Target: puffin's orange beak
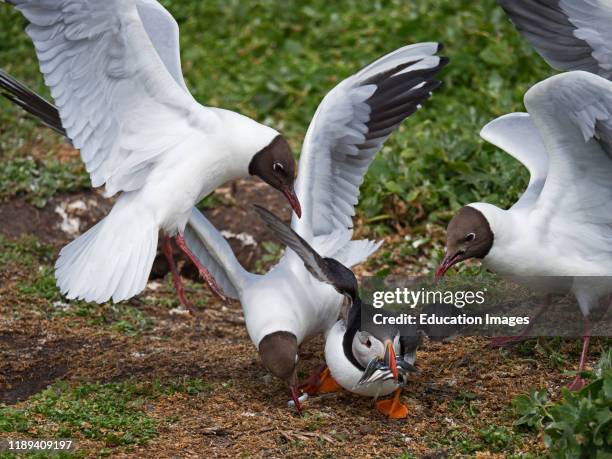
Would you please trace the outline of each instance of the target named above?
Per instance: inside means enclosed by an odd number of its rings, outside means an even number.
[[[396,380],[399,378],[396,360],[396,357],[393,346],[393,342],[390,340],[385,340],[385,350],[384,361],[387,366],[392,372],[393,375]]]

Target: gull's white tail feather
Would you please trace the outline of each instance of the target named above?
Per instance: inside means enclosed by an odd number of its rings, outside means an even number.
[[[109,215],[85,233],[62,249],[55,267],[55,272],[58,288],[70,299],[80,299],[101,303],[112,299],[117,302],[130,298],[145,289],[156,252],[159,228],[152,213],[140,206],[126,205],[130,200],[129,192],[121,197],[111,211]]]

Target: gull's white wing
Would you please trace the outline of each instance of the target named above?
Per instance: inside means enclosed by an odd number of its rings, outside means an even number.
[[[608,0],[499,0],[500,4],[509,16],[516,27],[544,59],[554,68],[560,70],[582,70],[597,74],[608,79],[612,79],[612,2]]]
[[[238,300],[239,294],[247,283],[258,276],[250,273],[243,268],[236,258],[228,242],[201,212],[194,207],[189,218],[185,229],[184,236],[187,245],[203,266],[207,268],[223,291],[225,295]]]
[[[79,148],[94,187],[106,184],[107,194],[138,189],[144,184],[152,167],[166,154],[177,150],[185,139],[197,140],[195,136],[204,136],[214,122],[214,115],[197,103],[171,73],[178,63],[165,52],[156,50],[140,17],[141,11],[152,25],[155,16],[159,22],[162,12],[153,13],[154,4],[147,1],[129,0],[9,0],[30,22],[27,31],[34,43],[42,72],[54,98],[62,120],[62,124],[75,147]]]
[[[533,209],[533,217],[543,229],[553,235],[563,252],[572,253],[572,246],[576,247],[575,253],[583,253],[575,268],[588,270],[591,262],[607,264],[607,273],[591,271],[595,275],[612,273],[612,82],[593,74],[581,71],[574,71],[555,76],[537,84],[525,94],[525,104],[541,135],[549,155],[548,172],[545,184]]]
[[[545,183],[548,169],[548,154],[539,132],[528,113],[512,113],[500,117],[490,122],[481,130],[480,134],[483,139],[503,150],[520,162],[528,169],[530,176],[528,187],[519,200],[514,204],[513,208],[519,208],[532,205],[537,199]]]
[[[440,83],[434,78],[447,61],[435,55],[441,46],[437,43],[423,43],[404,47],[381,58],[342,82],[326,95],[316,111],[305,138],[299,165],[299,173],[296,188],[297,196],[302,204],[303,214],[301,219],[293,218],[292,228],[309,243],[319,236],[331,234],[339,229],[351,233],[354,207],[358,201],[359,189],[366,171],[384,142],[406,117],[414,113]]]
[[[145,30],[163,63],[171,75],[178,85],[182,86],[185,91],[188,91],[183,78],[180,55],[179,30],[177,22],[171,14],[156,0],[137,0],[137,9]]]

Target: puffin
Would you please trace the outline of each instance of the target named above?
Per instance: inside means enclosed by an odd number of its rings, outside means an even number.
[[[437,55],[441,47],[436,41],[405,46],[381,57],[355,74],[342,81],[325,96],[317,109],[306,134],[299,163],[299,173],[296,183],[296,194],[302,205],[302,219],[293,216],[291,228],[323,256],[330,257],[349,267],[362,262],[379,247],[380,243],[368,240],[352,240],[354,207],[358,201],[360,185],[367,170],[385,141],[406,118],[418,110],[440,84],[436,77],[448,60]],[[298,255],[287,249],[279,262],[265,274],[258,275],[248,272],[240,265],[228,243],[219,232],[197,209],[193,209],[185,229],[185,241],[192,254],[208,269],[225,295],[240,300],[248,333],[258,352],[263,365],[271,374],[287,383],[297,412],[301,410],[300,399],[302,388],[297,377],[300,345],[332,328],[338,319],[345,297],[331,286],[312,277]],[[317,389],[333,390],[337,388],[327,368],[323,366],[312,378]]]
[[[181,72],[178,25],[171,15],[157,0],[109,0],[102,2],[90,0],[3,0],[22,14],[30,22],[25,30],[34,43],[40,68],[57,106],[62,130],[80,152],[94,188],[104,186],[106,197],[119,195],[112,209],[104,219],[62,249],[55,265],[55,276],[58,287],[67,298],[100,303],[110,300],[117,302],[131,298],[145,288],[156,252],[160,232],[169,237],[175,237],[179,247],[189,255],[183,235],[192,207],[224,182],[244,177],[256,176],[283,193],[298,216],[302,213],[294,190],[295,160],[289,144],[278,131],[236,112],[200,105],[188,91]],[[208,270],[193,259],[212,288],[216,288]]]
[[[568,71],[535,84],[523,97],[527,113],[512,113],[496,119],[482,129],[481,136],[522,163],[530,173],[529,184],[519,200],[507,210],[488,203],[472,203],[458,210],[447,226],[446,255],[435,273],[439,279],[454,265],[468,259],[480,259],[485,267],[504,277],[525,283],[547,293],[571,292],[576,298],[584,319],[581,355],[576,376],[569,386],[573,391],[585,385],[580,373],[585,369],[591,333],[591,311],[612,293],[612,180],[612,52],[610,41],[610,25],[612,21],[612,7],[609,3],[583,0],[501,0],[500,4],[516,27],[543,58],[555,69]],[[516,339],[500,339],[493,344],[504,345],[514,343]],[[546,302],[535,315],[540,317],[547,309]]]

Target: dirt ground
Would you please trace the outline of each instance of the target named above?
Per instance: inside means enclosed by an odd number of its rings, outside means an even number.
[[[286,406],[290,395],[283,383],[271,378],[259,363],[257,353],[246,334],[239,303],[223,304],[201,289],[190,288],[189,296],[206,296],[206,306],[200,311],[201,329],[195,331],[193,319],[179,310],[163,305],[174,299],[164,260],[158,256],[149,288],[130,302],[151,324],[138,334],[128,335],[104,324],[113,322],[113,317],[104,317],[101,324],[75,315],[49,317],[43,300],[26,304],[19,298],[18,282],[24,274],[17,265],[0,273],[0,402],[17,406],[55,381],[62,380],[73,386],[82,382],[153,381],[175,381],[184,378],[201,379],[209,389],[196,394],[176,393],[151,399],[141,408],[157,422],[157,435],[145,445],[112,448],[112,457],[419,457],[428,458],[459,457],[505,457],[527,453],[537,457],[545,452],[541,438],[536,433],[513,433],[512,422],[516,419],[509,408],[512,398],[533,388],[546,388],[554,395],[572,379],[563,371],[575,369],[578,344],[568,340],[557,350],[566,356],[566,367],[552,368],[547,360],[521,351],[492,349],[484,338],[460,338],[451,343],[425,343],[418,353],[419,372],[402,395],[410,410],[407,420],[390,421],[373,409],[373,401],[344,392],[311,398],[305,404],[305,415],[299,416]],[[94,192],[57,196],[42,211],[19,199],[0,205],[0,232],[12,240],[29,233],[56,250],[76,233],[84,230],[107,211],[110,204]],[[290,215],[283,199],[253,180],[220,189],[215,209],[206,212],[215,224],[222,228],[245,266],[252,269],[263,253],[253,242],[273,239],[259,223],[248,206],[255,201],[285,216]],[[322,338],[303,346],[301,364],[303,376],[322,362]],[[480,431],[494,425],[511,433],[511,441],[502,448],[484,440]],[[96,456],[104,443],[77,437],[80,449],[88,456]],[[182,261],[184,275],[195,276],[192,270]],[[591,356],[599,355],[596,341]]]

